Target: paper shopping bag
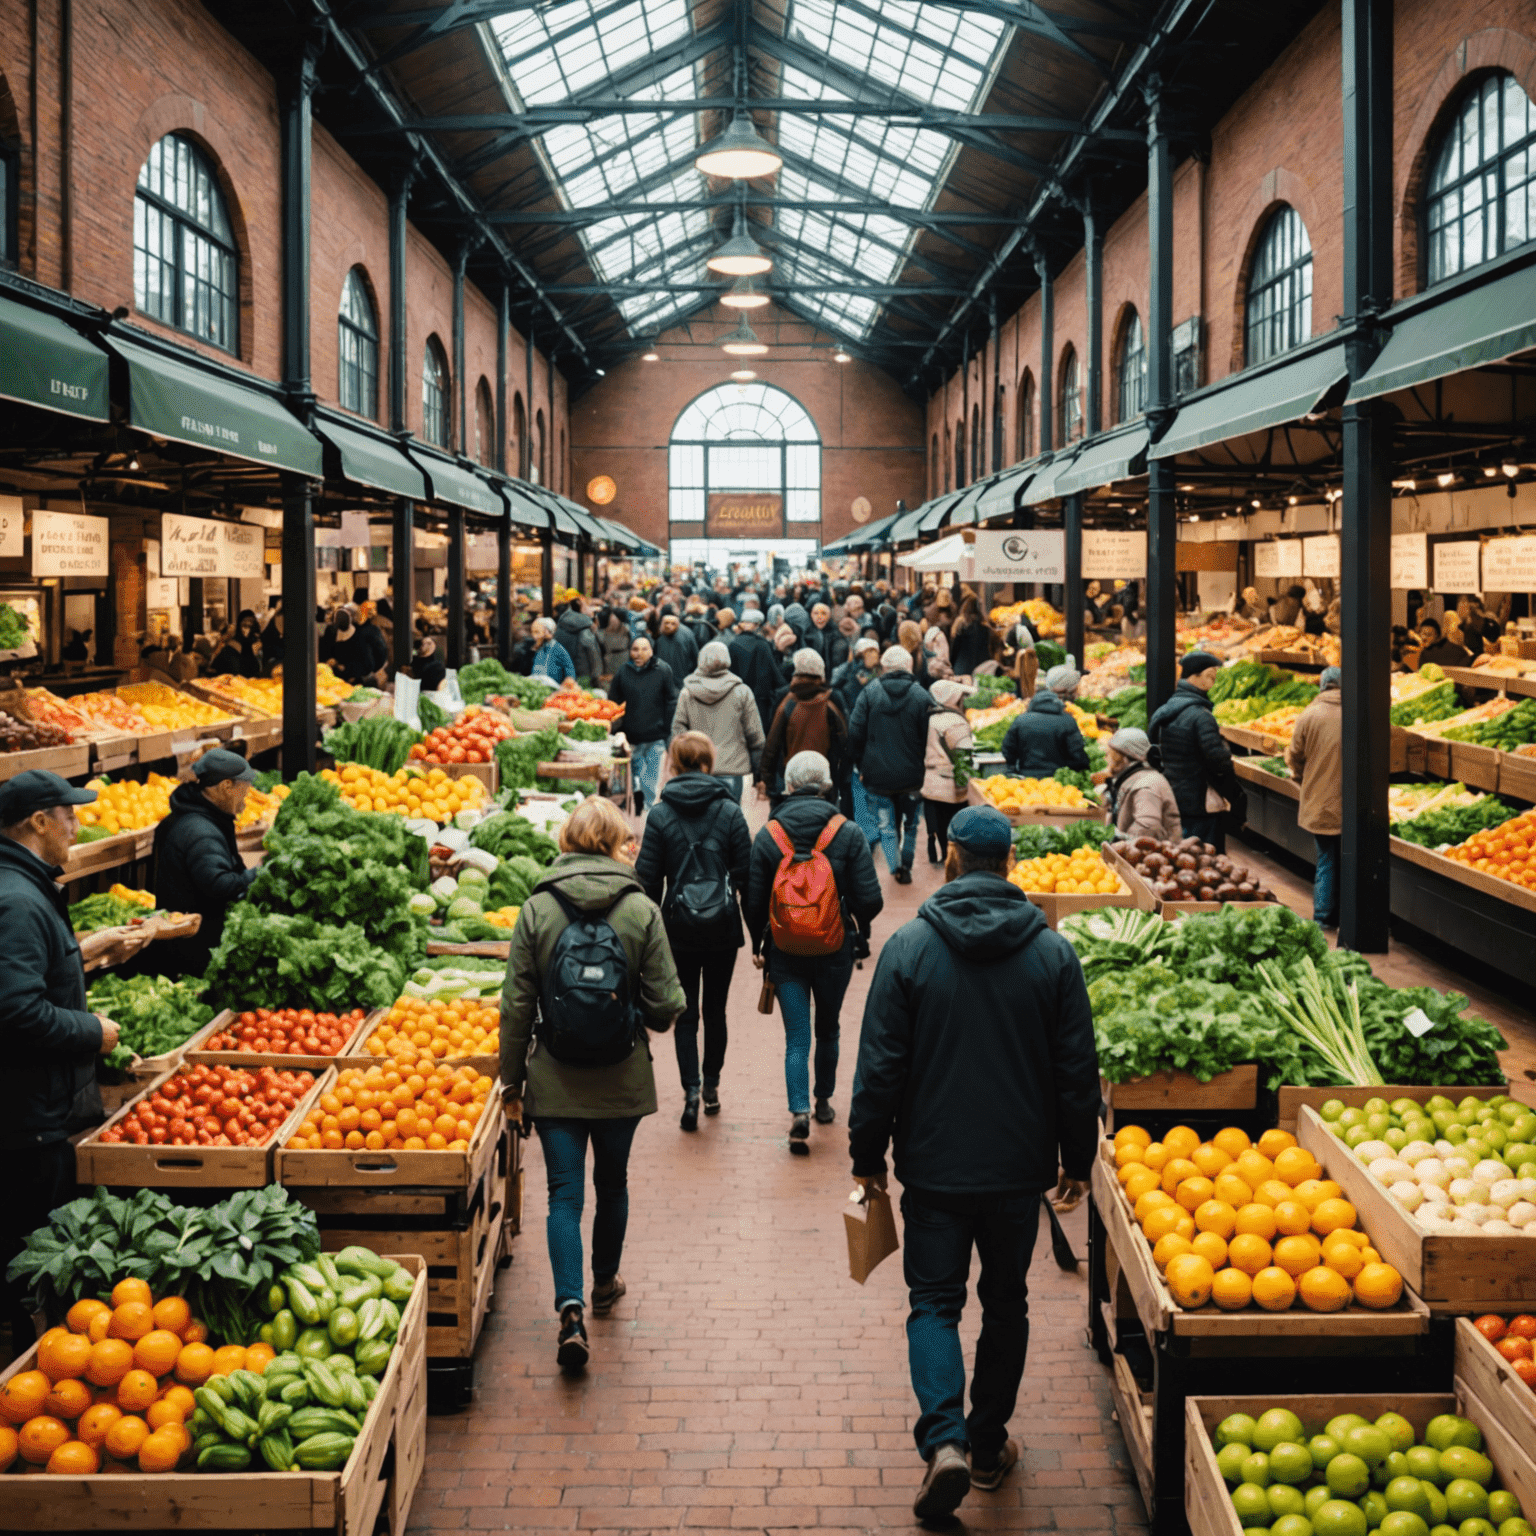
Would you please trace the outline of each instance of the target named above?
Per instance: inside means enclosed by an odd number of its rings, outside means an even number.
[[[851,1278],[862,1285],[881,1262],[897,1250],[899,1246],[890,1196],[885,1190],[859,1188],[850,1197],[850,1205],[844,1212]]]

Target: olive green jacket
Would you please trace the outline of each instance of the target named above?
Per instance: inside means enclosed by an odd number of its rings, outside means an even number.
[[[633,867],[602,855],[561,854],[544,874],[522,908],[511,938],[509,962],[500,1008],[501,1076],[505,1093],[522,1094],[528,1115],[561,1118],[626,1118],[656,1113],[657,1103],[648,1038],[643,1030],[629,1058],[607,1068],[570,1066],[554,1060],[535,1038],[541,982],[568,918],[547,888],[557,885],[565,899],[584,911],[605,909],[621,891],[633,891],[608,916],[624,947],[646,1027],[665,1031],[686,1005],[658,906],[647,897]]]

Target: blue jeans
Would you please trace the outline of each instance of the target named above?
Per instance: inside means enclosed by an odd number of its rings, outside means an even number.
[[[897,869],[910,870],[914,859],[921,802],[920,797],[912,795],[883,796],[865,787],[864,791],[877,828],[879,846],[883,850],[888,868],[893,874]],[[872,849],[876,840],[871,839]]]
[[[1314,920],[1320,924],[1335,925],[1338,921],[1338,899],[1340,864],[1340,835],[1314,835],[1317,855],[1314,882]]]
[[[785,1032],[785,1075],[789,1112],[793,1115],[809,1114],[811,1107],[809,1085],[812,1032],[812,1000],[815,1005],[815,1098],[830,1098],[834,1092],[839,1055],[840,1007],[851,977],[852,965],[840,956],[831,956],[807,977],[792,977],[775,981]]]
[[[907,1324],[910,1375],[921,1412],[913,1433],[920,1453],[926,1461],[947,1442],[969,1450],[977,1467],[993,1467],[1005,1442],[1025,1363],[1029,1333],[1027,1278],[1040,1218],[1040,1195],[929,1195],[909,1189],[903,1193],[904,1269],[911,1309]],[[982,1326],[975,1353],[969,1417],[964,1414],[965,1370],[958,1325],[965,1304],[973,1244],[981,1262],[976,1291],[982,1307]]]
[[[546,1234],[555,1287],[556,1311],[572,1303],[584,1305],[581,1222],[584,1199],[586,1151],[589,1137],[593,1148],[593,1182],[596,1200],[592,1237],[594,1283],[607,1283],[619,1269],[628,1216],[627,1162],[639,1117],[612,1119],[536,1117],[534,1123],[543,1149],[549,1194]]]
[[[865,835],[872,849],[878,844],[879,832],[862,779],[857,769],[851,769],[850,782],[852,817],[856,825]]]
[[[643,743],[631,743],[632,767],[636,796],[647,806],[655,803],[660,772],[667,745],[663,740]]]

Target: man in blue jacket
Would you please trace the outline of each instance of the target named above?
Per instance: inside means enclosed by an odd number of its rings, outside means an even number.
[[[65,893],[57,882],[79,828],[74,807],[95,801],[95,791],[74,788],[55,773],[30,769],[0,785],[0,912],[5,913],[5,944],[0,953],[0,1036],[6,1055],[0,1146],[6,1150],[7,1190],[0,1207],[0,1275],[16,1355],[30,1347],[34,1334],[19,1290],[3,1280],[5,1268],[53,1209],[75,1197],[75,1152],[68,1136],[101,1117],[101,1099],[95,1083],[95,1057],[116,1047],[120,1030],[114,1021],[88,1011],[81,950],[70,926]]]
[[[970,1487],[994,1491],[1018,1459],[1019,1447],[1006,1433],[1023,1373],[1028,1341],[1027,1277],[1044,1193],[1056,1186],[1057,1209],[1072,1208],[1084,1195],[1095,1151],[1100,1089],[1091,1011],[1081,967],[1069,943],[1048,928],[1041,910],[1005,878],[1012,852],[1012,828],[995,808],[974,806],[950,823],[948,881],[883,947],[866,1001],[849,1126],[853,1173],[860,1185],[885,1187],[887,1146],[894,1142],[895,1171],[903,1186],[904,1268],[911,1308],[907,1325],[911,1377],[921,1410],[914,1437],[928,1466],[913,1511],[924,1522],[950,1516]],[[982,1259],[977,1291],[983,1314],[971,1388],[971,1414],[964,1415],[965,1374],[959,1333],[973,1245]]]

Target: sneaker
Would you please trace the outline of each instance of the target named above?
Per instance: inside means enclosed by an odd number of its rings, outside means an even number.
[[[792,1154],[800,1156],[807,1156],[809,1151],[808,1143],[809,1133],[809,1115],[798,1114],[793,1117],[789,1135],[789,1149]]]
[[[947,1443],[938,1447],[929,1464],[913,1506],[914,1515],[922,1522],[936,1522],[948,1519],[962,1502],[971,1485],[971,1474],[964,1454],[958,1445]]]
[[[908,885],[912,883],[913,876],[910,868],[898,868],[894,873],[893,877],[896,883],[904,885]]]
[[[703,1105],[706,1116],[718,1115],[721,1109],[718,1088],[713,1086],[705,1086],[703,1090]]]
[[[592,1309],[595,1316],[606,1317],[612,1310],[618,1300],[626,1294],[626,1287],[622,1276],[616,1273],[606,1284],[594,1284],[592,1296]]]
[[[1003,1480],[1018,1462],[1020,1452],[1017,1442],[1009,1438],[1004,1444],[993,1466],[989,1468],[978,1467],[972,1460],[970,1476],[971,1487],[981,1491],[991,1492],[999,1488]]]
[[[574,1304],[565,1308],[561,1314],[561,1328],[557,1343],[557,1364],[562,1371],[568,1374],[577,1374],[585,1370],[590,1354],[582,1307]]]
[[[700,1103],[700,1099],[697,1090],[689,1090],[686,1094],[685,1105],[680,1118],[680,1128],[686,1132],[695,1132],[697,1128]]]
[[[818,1124],[832,1124],[835,1120],[835,1111],[828,1098],[817,1098],[815,1102],[814,1117]]]

